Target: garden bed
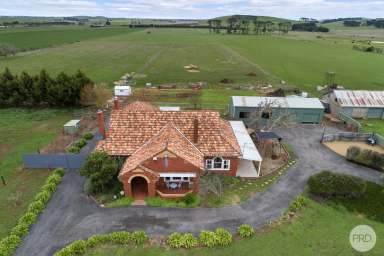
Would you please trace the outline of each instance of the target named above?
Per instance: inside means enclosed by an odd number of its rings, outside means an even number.
[[[358,147],[362,149],[366,149],[378,152],[379,153],[384,154],[384,148],[378,145],[374,146],[369,145],[364,142],[356,141],[334,141],[330,142],[324,142],[323,144],[330,149],[340,155],[346,157],[348,148],[353,146]]]

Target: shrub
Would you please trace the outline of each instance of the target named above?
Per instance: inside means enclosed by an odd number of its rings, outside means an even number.
[[[253,236],[255,232],[252,226],[251,226],[247,224],[243,224],[239,226],[237,230],[238,235],[242,238],[245,238]]]
[[[191,206],[196,204],[199,200],[198,196],[192,193],[188,193],[185,197],[182,198],[182,200],[186,205],[187,206]]]
[[[111,242],[112,238],[107,234],[96,234],[98,235],[94,235],[88,238],[87,243],[88,247],[94,247],[100,244],[107,243],[107,242]]]
[[[123,231],[119,232],[115,232],[110,234],[109,233],[110,241],[117,244],[128,244],[130,242],[131,238],[131,234],[127,232]]]
[[[177,232],[174,232],[168,237],[167,242],[170,247],[175,248],[184,248],[188,249],[197,246],[198,242],[198,241],[191,233],[181,234]]]
[[[26,223],[18,223],[11,231],[11,235],[17,236],[18,237],[22,237],[28,233],[29,231],[30,224]]]
[[[85,253],[87,248],[87,244],[86,241],[82,240],[79,240],[74,242],[67,247],[67,249],[71,254],[72,255],[81,255]]]
[[[360,148],[356,147],[349,147],[347,151],[346,159],[353,162],[373,168],[380,171],[384,171],[384,154],[381,154],[375,151],[369,150],[368,149],[362,150]]]
[[[94,152],[88,156],[85,163],[81,169],[80,174],[90,179],[94,189],[94,192],[103,192],[113,184],[117,175],[118,171],[118,166],[116,161],[106,153],[98,151]]]
[[[183,245],[183,247],[188,249],[193,247],[197,246],[198,242],[197,238],[192,234],[191,233],[188,233],[184,234],[182,239]]]
[[[31,212],[37,214],[41,212],[45,207],[45,204],[41,201],[35,201],[31,203],[28,208],[28,212]]]
[[[216,238],[217,242],[218,245],[223,246],[228,246],[232,241],[232,237],[231,233],[223,228],[217,228],[215,231]]]
[[[18,236],[13,235],[11,234],[0,241],[0,255],[3,256],[12,256],[14,252],[17,247],[21,242],[21,238]]]
[[[203,230],[204,231],[201,231],[199,238],[201,244],[207,247],[213,247],[217,245],[217,241],[215,232],[211,231],[207,231]]]
[[[66,171],[62,168],[58,168],[53,171],[54,174],[59,176],[62,177],[64,176],[65,172]]]
[[[52,184],[56,185],[60,183],[61,179],[61,176],[53,174],[54,175],[49,176],[46,181],[46,183]]]
[[[354,198],[361,197],[365,191],[366,187],[366,182],[362,179],[347,175],[341,174],[334,174],[328,171],[325,171],[314,175],[309,178],[308,184],[309,188],[309,192],[315,195],[326,197],[339,196],[346,197],[350,197]]]
[[[50,192],[48,191],[42,191],[38,193],[35,197],[35,201],[39,201],[45,204],[48,202],[51,196]]]
[[[306,206],[307,202],[306,198],[302,196],[298,196],[291,204],[292,205],[290,205],[288,210],[292,212],[296,212],[300,210]]]
[[[83,134],[82,138],[86,140],[90,140],[95,136],[93,134],[89,132],[90,133],[87,133]]]
[[[81,148],[80,149],[84,147],[87,143],[86,139],[81,138],[75,142],[73,146],[77,147]]]
[[[148,241],[148,237],[146,233],[143,231],[134,231],[132,234],[132,240],[136,245],[140,245],[146,243],[144,242]]]
[[[183,245],[183,240],[182,242],[183,235],[177,232],[174,232],[168,237],[167,242],[168,245],[173,248],[181,248]]]
[[[46,183],[42,188],[43,191],[47,191],[51,193],[55,192],[56,190],[56,186],[58,185],[51,183]]]
[[[80,153],[80,149],[81,150],[79,147],[75,146],[71,146],[68,150],[69,153],[76,154]]]

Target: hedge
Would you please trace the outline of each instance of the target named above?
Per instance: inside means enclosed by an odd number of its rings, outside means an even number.
[[[107,244],[122,245],[141,245],[148,241],[148,235],[143,231],[135,231],[131,233],[124,231],[120,231],[107,234],[100,234],[94,235],[85,240],[77,240],[56,252],[53,256],[70,256],[81,255],[87,252],[88,249],[101,245]],[[169,235],[167,239],[167,244],[172,248],[182,248],[189,249],[198,246],[198,245],[207,247],[222,246],[229,246],[232,242],[232,236],[230,232],[223,228],[218,228],[214,231],[202,231],[200,234],[199,241],[192,233],[181,233],[175,232]],[[243,224],[238,229],[241,238],[253,236],[254,230],[250,225]]]
[[[64,169],[56,169],[47,179],[44,185],[39,193],[35,197],[28,207],[27,212],[19,219],[17,224],[11,231],[10,235],[4,238],[0,242],[0,256],[9,256],[13,255],[16,249],[20,244],[24,236],[28,234],[30,227],[35,223],[38,216],[44,209],[46,205],[55,191],[57,186],[61,181],[64,174]]]
[[[379,171],[384,172],[384,154],[381,154],[375,151],[370,150],[366,149],[362,150],[362,149],[358,147],[353,146],[348,148],[346,158],[348,160],[365,166],[370,167]]]
[[[85,253],[89,249],[97,246],[110,243],[109,244],[123,245],[130,244],[140,245],[146,242],[148,238],[147,234],[143,231],[136,231],[131,233],[124,231],[118,231],[120,232],[115,232],[107,234],[94,235],[85,240],[78,240],[68,245],[55,253],[54,256],[66,256],[81,255]]]
[[[309,192],[314,195],[326,197],[344,197],[357,198],[363,195],[366,189],[367,185],[365,181],[359,178],[348,175],[332,173],[328,171],[324,171],[314,175],[309,178],[308,183]]]

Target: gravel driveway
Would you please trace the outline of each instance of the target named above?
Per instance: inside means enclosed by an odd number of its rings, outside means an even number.
[[[287,142],[291,144],[299,157],[298,163],[288,171],[275,183],[264,192],[258,194],[249,200],[239,205],[219,208],[170,209],[156,208],[142,206],[107,209],[98,207],[95,203],[82,193],[84,179],[74,171],[68,172],[64,177],[56,192],[53,196],[46,209],[39,217],[38,220],[15,254],[28,256],[33,255],[50,255],[65,245],[75,240],[86,238],[93,234],[124,230],[132,231],[140,229],[152,234],[168,234],[175,231],[197,233],[203,229],[213,229],[219,226],[227,228],[233,231],[241,224],[248,223],[258,227],[271,220],[278,218],[285,210],[293,199],[302,192],[309,176],[321,170],[330,170],[341,173],[345,173],[357,176],[367,180],[379,183],[380,173],[348,162],[319,143],[323,130],[318,126],[307,125],[287,130],[277,131]]]

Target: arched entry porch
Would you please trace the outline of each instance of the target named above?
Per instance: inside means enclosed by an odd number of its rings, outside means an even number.
[[[147,179],[141,176],[136,176],[131,179],[131,185],[132,197],[136,199],[140,199],[141,200],[148,196],[148,184],[149,186]]]

